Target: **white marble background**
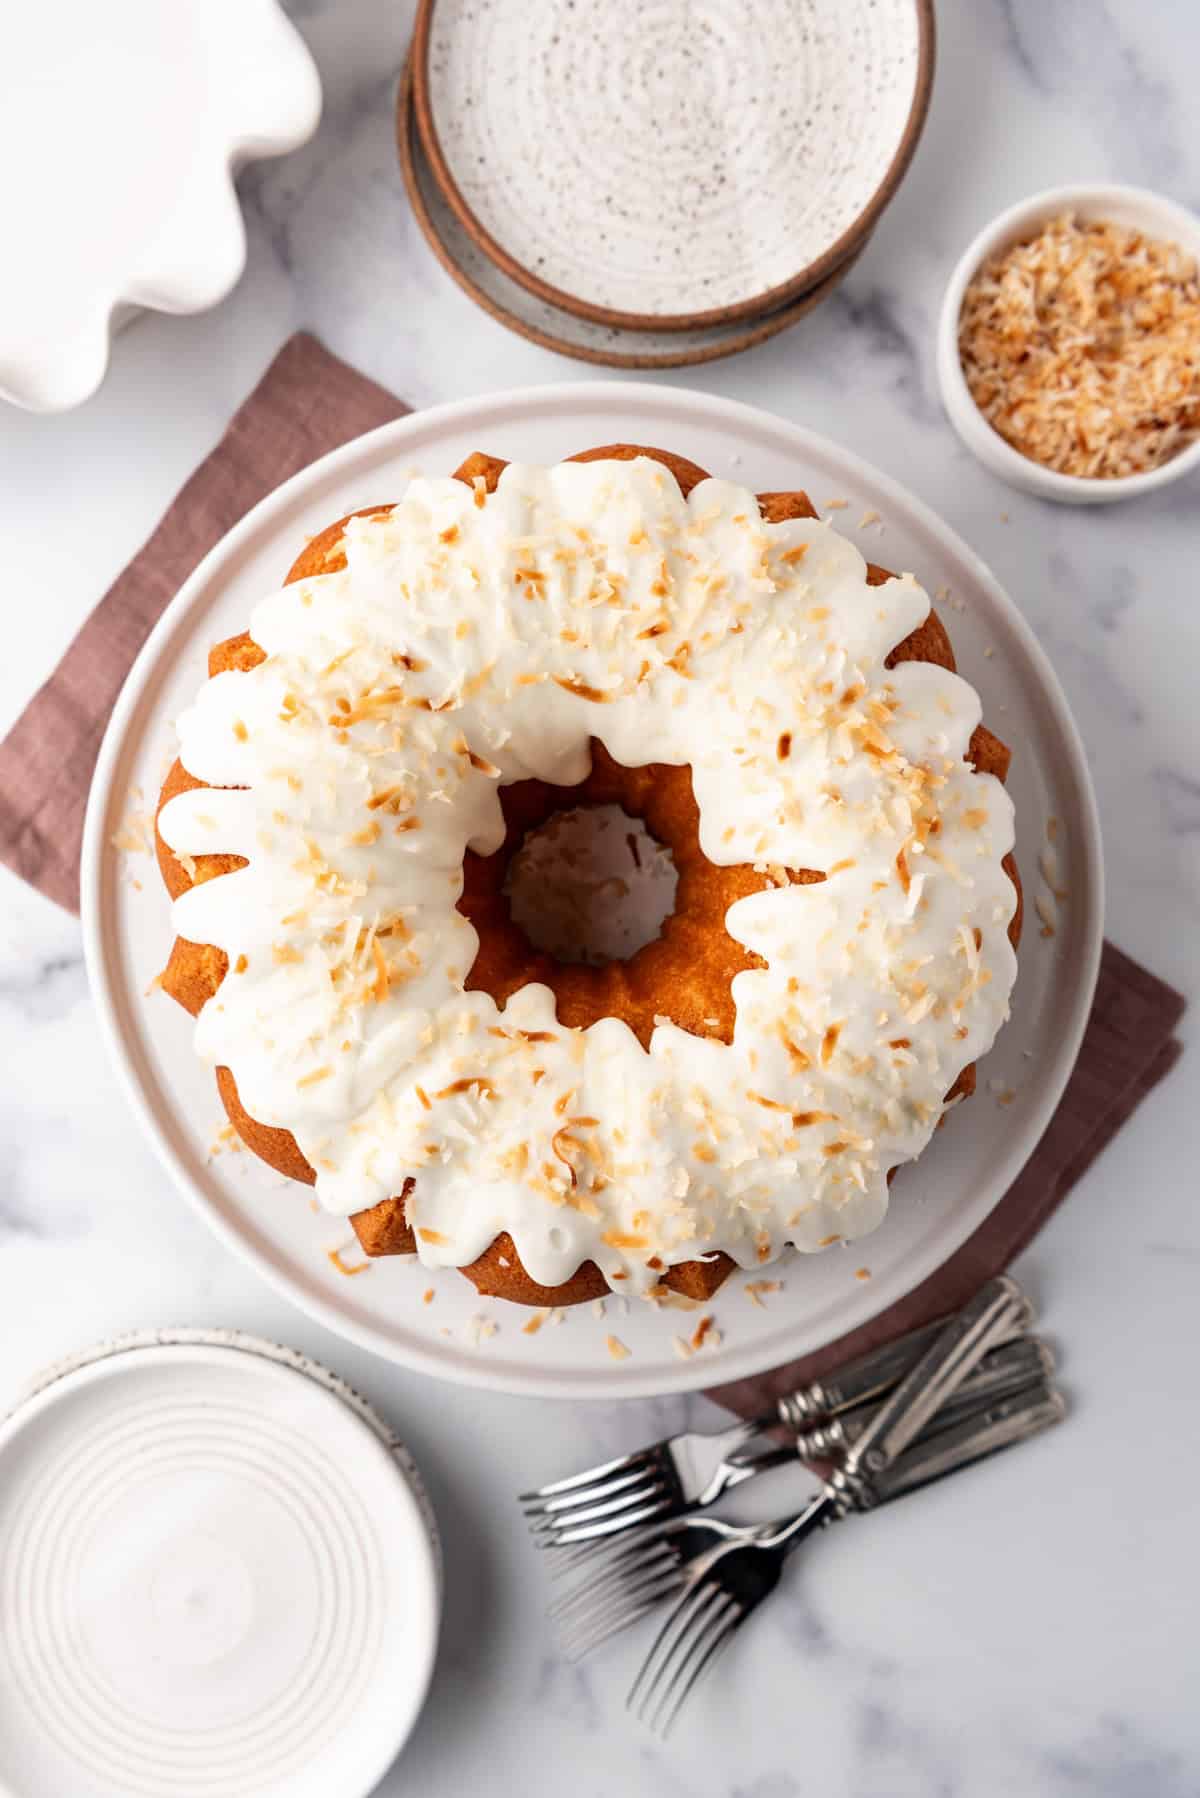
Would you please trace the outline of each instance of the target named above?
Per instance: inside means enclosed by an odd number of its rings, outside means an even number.
[[[821,1541],[726,1662],[721,1684],[664,1751],[640,1736],[620,1711],[635,1644],[622,1643],[580,1673],[559,1662],[542,1616],[542,1588],[510,1497],[522,1485],[708,1413],[703,1401],[565,1408],[440,1389],[353,1351],[300,1316],[232,1260],[166,1185],[117,1093],[93,1024],[75,922],[0,874],[0,1402],[55,1353],[130,1325],[180,1321],[235,1324],[300,1344],[348,1374],[400,1423],[427,1475],[444,1531],[449,1575],[444,1641],[433,1698],[385,1794],[496,1792],[793,1798],[1057,1797],[1186,1798],[1200,1791],[1200,1723],[1196,1703],[1194,1494],[1200,1479],[1194,1389],[1200,1234],[1195,1049],[1096,1166],[1020,1267],[1060,1344],[1075,1409],[1065,1428],[1023,1452]],[[1200,917],[1200,618],[1195,480],[1128,509],[1061,511],[1007,491],[962,453],[940,414],[933,381],[932,331],[943,281],[966,238],[1002,205],[1049,183],[1097,177],[1149,184],[1200,205],[1200,149],[1194,103],[1200,12],[1186,0],[942,0],[940,64],[930,120],[909,180],[842,292],[791,335],[680,379],[772,408],[845,441],[903,479],[978,548],[1018,600],[1054,658],[1087,741],[1106,825],[1110,936],[1197,997]],[[300,324],[418,405],[511,385],[576,379],[589,372],[510,336],[475,309],[435,264],[407,210],[392,150],[393,87],[409,33],[411,0],[292,0],[325,82],[326,120],[311,147],[245,176],[251,262],[238,292],[208,317],[142,320],[118,341],[107,385],[81,412],[55,419],[0,413],[6,643],[0,663],[0,728],[6,727],[289,332]]]

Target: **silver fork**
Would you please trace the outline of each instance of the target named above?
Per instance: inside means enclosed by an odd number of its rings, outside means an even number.
[[[766,1468],[794,1460],[794,1447],[775,1443],[757,1453],[748,1452],[750,1444],[763,1433],[763,1420],[746,1420],[718,1433],[686,1432],[520,1496],[520,1502],[537,1547],[556,1548],[602,1539],[656,1520],[706,1506]]]
[[[1013,1281],[1003,1277],[988,1282],[962,1310],[952,1316],[937,1333],[934,1340],[886,1398],[874,1410],[869,1421],[827,1481],[817,1481],[817,1494],[805,1515],[808,1527],[817,1527],[842,1510],[873,1504],[881,1475],[894,1465],[1010,1326],[1023,1301]]]
[[[737,1538],[740,1527],[683,1513],[604,1540],[560,1551],[554,1563],[556,1573],[586,1567],[586,1578],[556,1599],[548,1608],[569,1658],[577,1659],[677,1588],[684,1569],[698,1553],[720,1541]],[[987,1415],[998,1422],[1002,1414],[991,1409],[1002,1399],[1027,1397],[1030,1388],[1048,1388],[1054,1365],[1048,1349],[1035,1339],[1020,1339],[988,1354],[958,1392],[941,1408],[918,1441],[923,1444],[968,1418],[983,1426]],[[864,1432],[878,1407],[865,1406],[823,1425],[813,1425],[797,1437],[788,1457],[825,1462],[846,1451]],[[908,1490],[901,1473],[892,1473],[896,1491]]]
[[[937,1432],[980,1410],[985,1403],[1018,1392],[1039,1378],[1049,1379],[1055,1367],[1050,1349],[1035,1337],[1019,1337],[984,1355],[978,1366],[934,1416],[926,1430]],[[561,1578],[585,1564],[592,1582],[631,1544],[638,1546],[675,1519],[691,1516],[704,1506],[698,1499],[634,1527],[576,1541],[569,1530],[554,1539],[549,1565],[554,1578]],[[810,1424],[786,1445],[750,1460],[746,1474],[762,1471],[764,1467],[790,1463],[796,1458],[809,1463],[827,1464],[843,1457],[863,1435],[878,1411],[878,1403],[858,1406],[822,1423]],[[568,1599],[561,1599],[550,1608],[553,1615],[566,1606]]]
[[[918,1443],[878,1478],[873,1496],[865,1501],[830,1487],[790,1520],[778,1525],[713,1528],[714,1519],[681,1521],[676,1534],[691,1536],[675,1570],[674,1588],[682,1592],[655,1640],[629,1692],[628,1709],[665,1737],[697,1681],[761,1602],[775,1589],[788,1556],[817,1530],[853,1511],[893,1499],[1034,1435],[1060,1421],[1066,1410],[1060,1394],[1043,1381],[1024,1394],[997,1402],[980,1416]],[[666,1596],[665,1576],[660,1576],[658,1596]],[[630,1622],[649,1605],[644,1605],[625,1618]],[[610,1619],[604,1635],[621,1626]],[[707,1533],[708,1546],[700,1546],[700,1530]]]
[[[973,1372],[935,1414],[925,1433],[935,1433],[959,1422],[966,1415],[977,1414],[985,1403],[1020,1392],[1038,1379],[1049,1380],[1054,1372],[1054,1356],[1046,1344],[1034,1337],[1020,1337],[987,1353]],[[844,1412],[824,1422],[812,1424],[798,1432],[792,1445],[799,1458],[807,1462],[830,1462],[848,1453],[861,1438],[874,1419],[879,1405],[869,1403]]]
[[[592,1541],[706,1507],[750,1477],[794,1458],[794,1447],[773,1442],[757,1453],[748,1452],[750,1443],[781,1424],[794,1434],[809,1420],[854,1409],[894,1387],[935,1341],[948,1320],[944,1318],[856,1359],[839,1370],[779,1399],[771,1412],[716,1433],[687,1432],[520,1495],[529,1528],[539,1548],[557,1548]],[[995,1340],[1002,1343],[1028,1331],[1033,1318],[1032,1307],[1010,1280],[1003,1284],[1013,1297],[1012,1315]]]

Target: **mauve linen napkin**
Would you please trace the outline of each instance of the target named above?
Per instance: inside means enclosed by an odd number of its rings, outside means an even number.
[[[80,847],[87,792],[105,726],[129,667],[163,609],[203,556],[256,502],[297,471],[347,440],[407,413],[409,407],[332,355],[308,333],[291,337],[232,421],[223,438],[181,490],[150,538],[104,596],[54,671],[0,746],[0,861],[69,910],[78,908]],[[1181,1051],[1173,1035],[1185,1005],[1179,993],[1106,942],[1096,997],[1076,1068],[1047,1130],[1019,1177],[977,1233],[920,1287],[864,1327],[804,1360],[713,1391],[713,1398],[743,1415],[758,1413],[769,1397],[957,1305],[1020,1252]]]
[[[165,607],[207,552],[261,499],[301,469],[351,438],[406,414],[411,408],[330,354],[313,336],[300,332],[289,340],[232,420],[221,441],[187,481],[144,546],[103,597],[44,686],[38,691],[0,747],[0,860],[63,907],[77,912],[79,904],[79,859],[87,797],[104,730],[129,668]]]

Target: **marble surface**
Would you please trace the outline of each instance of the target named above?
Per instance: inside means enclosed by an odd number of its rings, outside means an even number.
[[[704,1400],[566,1408],[442,1390],[355,1352],[300,1316],[236,1263],[167,1187],[114,1087],[89,1005],[76,921],[0,876],[0,1403],[48,1357],[126,1326],[177,1321],[234,1324],[299,1344],[349,1375],[401,1426],[427,1475],[446,1538],[448,1582],[444,1640],[434,1696],[384,1794],[506,1791],[762,1798],[1102,1794],[1107,1798],[1183,1798],[1200,1790],[1189,1587],[1200,1440],[1192,1426],[1200,1227],[1194,1196],[1200,1137],[1194,1049],[1086,1178],[1017,1270],[1037,1295],[1075,1405],[1064,1428],[1018,1454],[822,1540],[726,1661],[720,1687],[663,1750],[626,1723],[620,1706],[638,1644],[623,1642],[579,1672],[559,1661],[542,1615],[543,1587],[510,1499],[519,1486],[711,1413]],[[1087,742],[1106,824],[1110,937],[1193,995],[1200,986],[1200,814],[1194,480],[1127,509],[1062,511],[1009,491],[969,460],[941,417],[933,379],[933,328],[942,284],[963,242],[1000,206],[1051,182],[1108,177],[1158,186],[1193,207],[1200,201],[1200,159],[1190,75],[1200,51],[1200,15],[1179,0],[943,0],[939,73],[928,127],[908,181],[843,290],[790,335],[681,380],[772,408],[842,439],[904,480],[979,549],[1024,609],[1057,665]],[[589,372],[512,337],[477,311],[436,266],[406,208],[392,152],[392,96],[412,6],[372,0],[296,0],[290,9],[322,67],[327,116],[312,146],[243,178],[251,247],[247,276],[227,303],[200,319],[142,319],[119,339],[105,388],[80,412],[55,419],[0,412],[8,633],[0,670],[0,729],[12,719],[291,329],[303,324],[418,406],[487,389],[584,377]],[[1132,1444],[1157,1445],[1158,1473],[1144,1478]]]

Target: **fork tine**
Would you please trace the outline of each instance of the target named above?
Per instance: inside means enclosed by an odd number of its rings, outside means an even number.
[[[715,1626],[703,1637],[698,1638],[689,1662],[684,1660],[678,1668],[671,1687],[658,1707],[653,1727],[663,1740],[668,1736],[685,1701],[707,1668],[731,1639],[749,1612],[730,1596],[728,1605],[716,1615]]]
[[[637,1577],[641,1571],[660,1561],[672,1561],[680,1556],[680,1546],[659,1535],[646,1541],[634,1541],[617,1553],[592,1550],[592,1559],[597,1566],[588,1566],[580,1579],[571,1581],[550,1604],[548,1613],[553,1618],[566,1615],[581,1604],[590,1604],[606,1588]]]
[[[660,1476],[639,1477],[636,1483],[616,1492],[577,1505],[564,1512],[552,1512],[541,1515],[527,1515],[527,1526],[533,1534],[553,1533],[568,1527],[601,1520],[669,1491],[669,1483]]]
[[[625,1604],[639,1599],[665,1579],[682,1578],[685,1559],[679,1551],[656,1554],[653,1560],[634,1564],[625,1572],[608,1577],[595,1589],[586,1588],[571,1595],[572,1603],[559,1609],[552,1617],[553,1626],[562,1634],[574,1635],[587,1630],[594,1621]]]
[[[573,1663],[581,1660],[613,1635],[635,1623],[661,1601],[678,1591],[683,1571],[677,1567],[661,1575],[657,1582],[621,1606],[610,1608],[603,1616],[594,1618],[564,1642],[564,1652]]]
[[[567,1580],[582,1567],[594,1568],[613,1554],[615,1547],[619,1548],[625,1533],[634,1534],[634,1531],[620,1533],[613,1544],[597,1543],[589,1541],[564,1546],[557,1538],[544,1552],[550,1578],[555,1581]]]
[[[620,1532],[609,1541],[586,1542],[570,1545],[554,1545],[547,1552],[546,1558],[551,1576],[556,1582],[570,1584],[581,1569],[586,1576],[579,1584],[579,1589],[586,1589],[588,1583],[606,1574],[611,1566],[636,1553],[642,1539],[642,1531],[634,1529]]]
[[[553,1496],[543,1501],[521,1501],[527,1519],[541,1515],[555,1517],[566,1515],[572,1510],[616,1496],[662,1476],[653,1461],[611,1479],[582,1487],[570,1493]]]
[[[582,1580],[556,1598],[548,1607],[548,1615],[552,1621],[563,1619],[582,1605],[594,1605],[609,1591],[628,1585],[650,1570],[679,1558],[679,1550],[668,1541],[661,1540],[651,1543],[634,1545],[623,1554],[615,1557],[599,1571],[596,1577]]]
[[[657,1596],[647,1598],[611,1619],[602,1627],[597,1627],[585,1636],[563,1647],[563,1655],[573,1666],[586,1658],[615,1635],[637,1623],[653,1609],[658,1601]]]
[[[645,1523],[669,1517],[675,1513],[671,1497],[665,1493],[638,1508],[625,1509],[589,1524],[573,1524],[568,1528],[548,1530],[534,1533],[535,1544],[544,1550],[564,1546],[594,1542]]]
[[[645,1505],[661,1502],[666,1495],[652,1490],[633,1494],[627,1503],[610,1509],[606,1507],[595,1516],[585,1512],[578,1519],[570,1518],[561,1521],[543,1520],[529,1525],[529,1534],[535,1545],[543,1549],[566,1545],[574,1539],[574,1532],[584,1529],[590,1524],[600,1525],[612,1522],[622,1530],[624,1517]],[[589,1540],[586,1535],[581,1540]]]
[[[577,1543],[565,1543],[559,1535],[547,1553],[550,1575],[556,1579],[566,1578],[583,1566],[593,1578],[607,1569],[611,1563],[650,1542],[659,1540],[672,1533],[672,1526],[686,1522],[688,1513],[682,1509],[663,1518],[651,1520],[642,1526],[626,1528],[609,1538],[587,1539]]]
[[[684,1636],[699,1613],[710,1608],[720,1591],[702,1580],[697,1585],[685,1591],[662,1625],[631,1688],[626,1701],[627,1709],[639,1717],[644,1717],[647,1704],[652,1698],[662,1674],[672,1658],[676,1642]]]
[[[554,1626],[561,1637],[573,1639],[581,1633],[587,1633],[594,1624],[605,1619],[613,1612],[641,1600],[653,1590],[656,1594],[661,1586],[668,1590],[681,1576],[681,1563],[676,1556],[657,1561],[652,1567],[639,1570],[633,1579],[609,1583],[593,1600],[586,1602],[559,1616],[554,1621]]]
[[[676,1638],[670,1653],[662,1666],[649,1703],[643,1706],[640,1721],[655,1734],[659,1733],[665,1716],[673,1713],[675,1696],[686,1674],[711,1641],[720,1636],[731,1604],[729,1596],[719,1584],[705,1583],[706,1602],[697,1612],[689,1628]]]
[[[651,1459],[657,1452],[655,1447],[616,1457],[580,1473],[565,1477],[518,1496],[518,1503],[525,1503],[544,1499],[585,1486],[627,1470]]]

